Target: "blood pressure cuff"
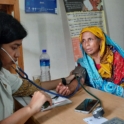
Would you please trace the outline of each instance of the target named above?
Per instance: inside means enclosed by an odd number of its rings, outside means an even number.
[[[72,73],[73,74],[78,77],[80,78],[84,78],[85,80],[86,76],[86,69],[84,68],[85,67],[77,66]]]

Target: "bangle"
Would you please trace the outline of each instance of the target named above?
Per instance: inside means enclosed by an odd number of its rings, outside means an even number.
[[[64,85],[68,84],[66,82],[66,79],[65,78],[61,78],[62,80],[62,84]]]

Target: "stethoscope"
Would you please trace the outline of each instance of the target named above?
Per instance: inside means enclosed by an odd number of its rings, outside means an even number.
[[[2,50],[6,53],[16,66],[16,69],[13,65],[12,67],[19,75],[20,77],[26,80],[27,80],[32,84],[39,89],[51,94],[54,94],[52,95],[63,97],[68,98],[74,95],[77,91],[80,85],[79,82],[74,92],[71,94],[67,96],[64,96],[50,91],[43,88],[39,86],[31,80],[29,79],[27,73],[26,75],[26,71],[25,73],[14,60],[10,55],[5,49],[1,47]]]
[[[61,97],[68,98],[72,96],[76,93],[79,88],[80,85],[85,91],[98,100],[99,100],[100,106],[96,107],[98,108],[94,110],[93,115],[95,118],[101,118],[103,116],[104,112],[102,107],[101,106],[101,101],[98,99],[100,98],[98,98],[85,89],[83,85],[80,83],[81,79],[81,77],[77,77],[75,74],[75,76],[78,82],[78,84],[74,92],[71,94],[67,96],[63,96],[59,94],[52,92],[43,88],[39,86],[31,80],[28,78],[28,76],[18,65],[10,55],[5,49],[1,47],[2,50],[6,53],[16,66],[16,69],[13,65],[12,67],[19,75],[20,77],[26,80],[27,80],[32,84],[39,89],[51,94],[55,95],[56,96]]]

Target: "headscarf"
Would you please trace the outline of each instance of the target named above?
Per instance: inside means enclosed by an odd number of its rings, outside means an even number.
[[[80,33],[79,39],[81,43],[82,41],[82,34],[85,32],[90,32],[100,39],[101,39],[100,52],[100,65],[102,67],[98,70],[100,75],[104,78],[111,78],[112,74],[112,70],[113,58],[113,54],[109,47],[106,45],[106,41],[105,36],[103,32],[100,28],[95,26],[90,26],[92,27],[87,27],[83,29],[82,30]]]

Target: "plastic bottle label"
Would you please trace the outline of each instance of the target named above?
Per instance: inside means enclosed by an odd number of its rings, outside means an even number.
[[[41,59],[40,62],[40,66],[50,66],[50,60],[46,59]]]

